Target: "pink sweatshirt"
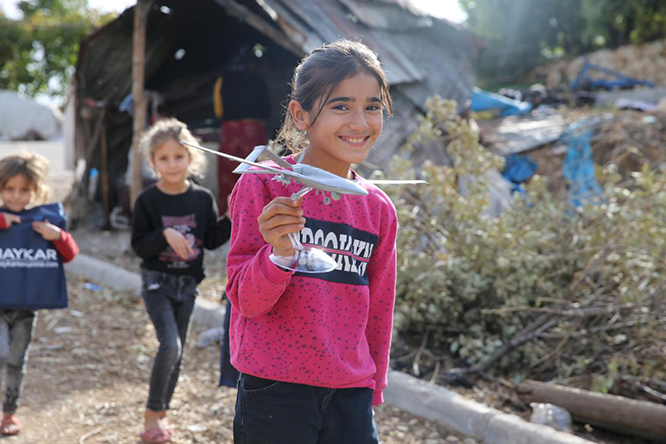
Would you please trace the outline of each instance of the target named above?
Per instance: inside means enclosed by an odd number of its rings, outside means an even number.
[[[258,229],[257,218],[266,204],[278,196],[289,196],[301,188],[300,184],[285,186],[267,174],[244,174],[234,188],[231,199],[232,224],[231,247],[227,261],[228,282],[225,290],[233,306],[230,331],[231,362],[241,372],[263,378],[330,388],[366,387],[374,390],[373,406],[383,402],[382,391],[386,388],[395,294],[397,216],[392,201],[380,190],[354,173],[355,180],[369,192],[368,196],[345,195],[327,205],[313,190],[304,198],[302,206],[307,222],[301,233],[301,243],[321,246],[338,261],[338,267],[330,273],[302,274],[281,270],[269,260],[273,248],[265,242]]]

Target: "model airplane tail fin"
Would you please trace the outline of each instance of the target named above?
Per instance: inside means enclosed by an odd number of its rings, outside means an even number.
[[[245,158],[246,161],[253,162],[257,162],[258,157],[259,157],[266,147],[264,145],[260,145],[255,147],[251,153]],[[233,173],[241,174],[248,171],[250,165],[245,163],[240,163],[233,171]]]

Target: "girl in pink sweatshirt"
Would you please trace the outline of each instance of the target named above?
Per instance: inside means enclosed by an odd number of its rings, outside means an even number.
[[[236,443],[319,443],[378,443],[378,439],[371,406],[382,403],[382,391],[386,388],[395,293],[397,216],[394,206],[385,194],[350,168],[351,164],[363,162],[382,131],[384,115],[391,115],[392,107],[387,81],[376,54],[362,43],[341,40],[314,50],[295,69],[291,99],[279,138],[295,153],[284,159],[293,164],[300,156],[303,163],[315,166],[356,182],[368,191],[368,196],[344,195],[328,204],[314,194],[294,202],[289,197],[303,186],[293,182],[286,186],[264,174],[243,174],[231,196],[232,229],[231,246],[227,261],[228,283],[225,290],[232,304],[231,335],[231,362],[240,372],[233,435]],[[270,255],[288,256],[294,253],[287,233],[300,234],[301,243],[321,247],[337,261],[338,267],[329,273],[305,274],[282,269],[269,260]]]

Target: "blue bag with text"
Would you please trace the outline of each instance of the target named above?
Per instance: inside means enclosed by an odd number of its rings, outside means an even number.
[[[18,215],[22,222],[0,231],[0,309],[11,310],[29,310],[67,308],[68,304],[66,283],[62,259],[52,243],[43,239],[41,235],[33,230],[31,222],[47,220],[61,229],[65,229],[66,219],[61,203],[56,203],[39,206],[17,213],[4,209],[0,211]]]

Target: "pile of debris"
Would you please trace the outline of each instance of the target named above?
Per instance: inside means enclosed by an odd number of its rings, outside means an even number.
[[[648,43],[633,45],[625,45],[614,50],[604,49],[572,59],[564,59],[551,64],[542,66],[536,69],[533,74],[535,80],[543,83],[550,88],[554,88],[564,84],[569,85],[583,68],[586,60],[593,64],[613,70],[638,79],[649,79],[657,86],[666,86],[666,41],[661,40]]]
[[[595,128],[591,143],[593,159],[595,164],[602,168],[614,164],[621,175],[626,179],[633,172],[640,170],[644,164],[666,171],[666,153],[663,149],[666,144],[666,113],[646,113],[629,110],[618,110],[611,113],[605,110],[590,108],[573,109],[562,107],[548,115],[537,115],[478,121],[482,142],[487,148],[496,153],[505,156],[516,154],[525,156],[538,164],[537,174],[545,178],[550,191],[560,198],[566,193],[566,185],[563,175],[563,165],[568,147],[561,142],[561,137],[569,126],[578,122],[599,119],[600,123]]]
[[[666,167],[666,126],[666,114],[647,115],[634,111],[621,111],[614,114],[614,119],[604,123],[600,128],[597,135],[592,139],[592,146],[595,163],[603,167],[614,164],[622,175],[626,177],[632,172],[640,170],[645,163],[662,170]]]

